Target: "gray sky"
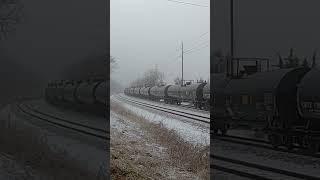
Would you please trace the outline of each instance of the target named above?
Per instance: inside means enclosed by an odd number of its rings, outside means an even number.
[[[144,71],[157,65],[159,70],[165,73],[168,82],[171,82],[177,76],[181,77],[181,58],[175,58],[181,54],[181,41],[183,41],[185,51],[194,47],[195,52],[184,55],[184,79],[197,79],[201,77],[207,79],[210,71],[210,56],[209,52],[210,46],[210,8],[179,4],[165,0],[111,0],[111,18],[110,33],[111,55],[117,59],[118,63],[118,69],[110,77],[125,85],[142,75]],[[189,2],[206,5],[210,5],[210,0],[193,0]]]
[[[298,56],[305,57],[311,62],[311,57],[314,50],[316,48],[320,50],[320,22],[319,24],[320,13],[319,9],[320,5],[320,1],[316,0],[300,1],[302,0],[264,0],[260,1],[254,0],[235,0],[235,41],[236,45],[235,50],[235,56],[250,57],[254,56],[275,58],[276,51],[279,51],[283,56],[287,56],[291,47],[294,48],[295,52]],[[215,0],[214,16],[213,41],[211,45],[214,49],[222,49],[225,53],[229,52],[229,40],[230,36],[229,21],[229,0]],[[320,57],[320,51],[317,56]]]
[[[106,22],[106,2],[98,0],[89,1],[85,0],[43,0],[39,1],[33,0],[23,1],[24,7],[24,19],[17,27],[16,33],[9,36],[7,40],[1,40],[1,46],[8,55],[19,63],[23,65],[28,69],[43,75],[56,78],[66,66],[80,60],[90,54],[101,54],[105,53],[107,45],[106,36],[107,27]]]

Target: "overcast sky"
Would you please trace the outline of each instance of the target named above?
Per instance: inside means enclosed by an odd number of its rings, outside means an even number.
[[[45,76],[47,75],[57,79],[58,77],[67,65],[74,63],[91,54],[105,54],[107,46],[106,33],[107,29],[106,20],[106,1],[96,0],[89,1],[85,0],[43,0],[39,1],[35,0],[22,0],[23,6],[23,20],[16,28],[16,32],[10,35],[7,40],[1,40],[1,46],[10,58],[15,60],[29,70],[36,72]]]
[[[184,55],[184,79],[191,79],[195,80],[201,77],[205,79],[209,78],[210,66],[209,58],[210,40],[210,8],[179,4],[165,0],[111,0],[111,17],[110,21],[111,53],[118,61],[118,69],[110,76],[114,79],[125,85],[139,77],[147,70],[157,65],[158,69],[165,73],[167,83],[170,82],[177,76],[181,77],[181,58],[177,58],[181,53],[181,41],[183,41],[185,51],[194,47],[194,52]],[[192,0],[193,3],[210,6],[210,0]]]
[[[320,5],[320,1],[316,0],[310,0],[306,1],[298,0],[264,0],[260,1],[254,0],[235,0],[235,11],[234,15],[235,31],[235,56],[250,57],[254,56],[275,58],[278,50],[283,56],[287,56],[291,47],[294,49],[298,56],[307,57],[310,63],[313,51],[320,48],[320,22],[319,24],[320,13],[319,9]],[[229,6],[230,0],[214,0],[215,3],[213,25],[214,23],[213,34],[214,41],[210,45],[215,49],[222,49],[226,53],[230,52],[229,44],[230,32],[229,20],[230,10]],[[320,51],[318,54],[320,58]]]

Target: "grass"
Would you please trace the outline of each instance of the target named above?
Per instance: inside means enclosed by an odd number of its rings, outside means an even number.
[[[79,166],[80,162],[73,158],[64,150],[59,149],[48,144],[48,141],[45,135],[40,132],[39,129],[24,126],[12,120],[9,113],[8,118],[0,120],[0,152],[10,157],[11,161],[2,163],[2,169],[10,173],[10,177],[14,179],[44,179],[53,180],[57,179],[62,180],[66,179],[71,180],[75,179],[79,180],[96,179],[106,179],[106,175],[104,173],[94,174],[87,169]],[[21,168],[13,167],[14,164],[20,164]]]
[[[174,130],[167,129],[162,123],[154,123],[149,121],[143,117],[135,114],[118,103],[112,102],[111,105],[111,110],[120,115],[126,117],[126,118],[139,123],[145,132],[147,132],[154,141],[156,143],[166,148],[166,152],[167,152],[171,159],[171,165],[180,169],[191,172],[195,174],[202,179],[209,179],[209,146],[197,145],[192,144],[186,141],[180,137],[178,133]]]

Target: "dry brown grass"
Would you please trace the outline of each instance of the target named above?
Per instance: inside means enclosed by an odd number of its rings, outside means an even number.
[[[191,172],[195,174],[199,177],[203,179],[209,179],[209,146],[194,145],[186,141],[179,136],[175,130],[170,130],[165,127],[162,123],[154,123],[149,121],[143,117],[138,116],[129,110],[117,103],[113,102],[111,104],[111,110],[120,115],[127,117],[127,119],[138,122],[142,127],[155,141],[155,142],[166,148],[166,151],[171,158],[172,159],[171,164],[172,166]]]
[[[113,152],[113,153],[111,156],[111,167],[110,165],[111,171],[111,178],[115,180],[138,180],[147,179],[147,173],[143,173],[138,170],[133,164],[125,160],[129,157],[124,154],[120,153],[122,152],[116,152],[118,153]]]
[[[11,120],[10,114],[7,119],[0,120],[0,151],[5,154],[11,157],[12,162],[3,163],[1,168],[10,173],[9,177],[15,179],[49,179],[47,180],[55,179],[70,180],[75,179],[79,180],[96,179],[106,179],[106,175],[102,173],[98,174],[94,174],[87,169],[79,166],[80,163],[75,159],[70,157],[68,153],[64,150],[59,149],[48,144],[47,138],[37,129],[30,127],[23,126],[12,120]],[[22,171],[16,171],[20,168],[13,168],[13,163],[21,165]]]

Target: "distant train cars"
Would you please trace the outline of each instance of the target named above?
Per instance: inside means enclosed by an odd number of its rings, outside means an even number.
[[[175,104],[179,105],[183,102],[188,102],[193,104],[195,108],[204,109],[209,109],[210,99],[210,89],[209,84],[204,82],[200,83],[196,83],[183,85],[184,86],[178,85],[165,85],[149,87],[135,87],[127,88],[123,91],[126,95],[149,99],[151,100],[158,101],[162,100],[166,103],[171,104]]]
[[[100,78],[98,79],[83,80],[75,81],[74,80],[68,81],[66,80],[56,81],[49,83],[45,90],[45,95],[46,99],[49,103],[68,106],[84,110],[94,111],[100,114],[104,114],[106,111],[107,101],[106,103],[107,95],[107,91],[106,80]]]

